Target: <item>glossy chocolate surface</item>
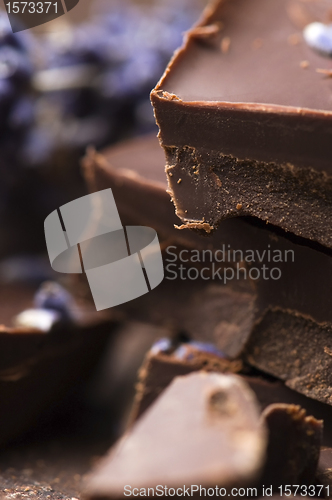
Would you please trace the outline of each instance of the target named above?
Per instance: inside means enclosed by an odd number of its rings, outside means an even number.
[[[216,7],[213,12],[208,8],[203,22],[205,26],[214,25],[220,30],[200,38],[194,28],[188,36],[188,40],[185,50],[181,52],[171,66],[171,70],[160,83],[160,88],[166,92],[173,93],[184,102],[202,101],[238,104],[274,105],[309,109],[313,111],[332,111],[331,93],[332,89],[331,81],[315,71],[319,68],[331,68],[330,60],[309,48],[302,35],[302,29],[310,22],[316,21],[329,22],[331,14],[331,3],[327,0],[309,1],[289,0],[223,0],[216,3]],[[305,69],[300,65],[304,60],[309,63]],[[229,46],[225,48],[225,37],[229,38]]]
[[[160,132],[160,139],[166,153],[168,181],[178,215],[185,224],[206,222],[213,230],[223,219],[244,215],[255,216],[298,235],[332,247],[332,235],[326,223],[332,216],[331,200],[332,190],[331,175],[332,113],[332,82],[328,75],[316,70],[331,70],[331,61],[307,46],[302,34],[303,28],[313,21],[329,21],[330,4],[324,0],[315,2],[260,0],[227,0],[218,2],[206,10],[200,24],[189,32],[184,44],[168,67],[163,77],[151,95]]]

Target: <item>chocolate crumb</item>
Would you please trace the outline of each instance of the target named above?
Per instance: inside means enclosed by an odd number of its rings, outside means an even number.
[[[221,50],[223,54],[225,54],[229,52],[231,41],[230,37],[224,37],[221,42]]]
[[[190,229],[204,230],[207,234],[211,233],[214,228],[214,227],[210,225],[210,224],[203,221],[204,222],[189,222],[180,226],[176,225],[174,225],[175,228],[179,230]]]
[[[256,38],[252,43],[251,45],[253,49],[256,49],[254,50],[261,48],[263,44],[263,40],[260,38]]]
[[[304,60],[302,62],[301,60],[300,66],[301,68],[306,69],[308,68],[310,64],[309,63],[308,61]]]
[[[288,43],[293,46],[299,44],[301,39],[299,34],[297,33],[293,34],[288,37]]]
[[[200,26],[193,28],[190,32],[190,36],[194,38],[206,38],[215,35],[219,33],[223,27],[222,23],[217,22],[210,25],[204,26]]]
[[[167,99],[168,100],[176,100],[180,101],[181,100],[176,94],[167,92],[168,91],[163,91],[162,94],[163,98]]]
[[[324,347],[324,353],[329,354],[327,355],[332,356],[332,350],[330,348],[326,347]]]
[[[327,76],[330,77],[332,77],[332,69],[316,69],[316,72]]]

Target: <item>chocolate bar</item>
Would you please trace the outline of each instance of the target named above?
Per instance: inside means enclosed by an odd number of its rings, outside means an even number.
[[[36,423],[41,416],[50,415],[53,409],[57,407],[69,391],[82,385],[96,367],[102,353],[115,330],[116,323],[108,318],[98,316],[88,305],[76,307],[77,319],[57,323],[48,330],[27,326],[13,327],[1,325],[0,333],[0,443],[4,444],[23,433]],[[17,285],[7,286],[1,292],[0,317],[9,322],[9,310],[13,316],[21,312],[23,308],[31,307],[33,292]],[[42,309],[29,310],[34,312],[34,322],[39,314],[48,311]]]
[[[252,216],[332,249],[332,232],[328,223],[332,216],[331,196],[332,192],[330,153],[332,138],[330,61],[308,43],[302,33],[303,29],[314,21],[329,22],[330,6],[328,1],[303,2],[299,0],[251,0],[220,0],[208,6],[200,22],[187,34],[184,44],[172,60],[163,77],[152,92],[151,97],[160,131],[159,136],[167,158],[166,170],[170,189],[177,213],[186,227],[196,227],[209,232],[215,229],[223,219],[241,216]]]
[[[242,353],[244,343],[249,342],[245,354],[246,361],[258,368],[284,380],[292,388],[323,402],[331,403],[331,379],[332,359],[323,349],[332,349],[330,328],[332,323],[332,312],[328,293],[321,291],[329,290],[332,277],[332,262],[329,250],[288,234],[270,226],[262,227],[254,220],[240,217],[223,221],[213,235],[204,238],[188,229],[181,231],[174,229],[175,217],[166,192],[166,182],[163,171],[161,154],[156,145],[157,138],[148,137],[111,148],[103,154],[90,153],[84,162],[86,178],[92,191],[111,187],[120,210],[120,215],[129,223],[150,225],[163,233],[165,276],[164,282],[146,296],[137,299],[120,308],[130,317],[168,326],[176,331],[185,331],[193,339],[213,343],[232,358]],[[253,254],[255,262],[243,262],[245,266],[227,270],[228,275],[234,277],[226,282],[219,279],[170,280],[171,275],[167,270],[171,256],[167,253],[167,246],[179,252],[184,249],[188,260],[198,252],[201,259],[203,250],[211,251],[212,261],[216,252],[224,252],[224,262],[214,262],[219,267],[230,267],[236,265],[231,253],[237,250],[238,261],[244,261]],[[154,210],[149,209],[147,199],[152,188],[159,222],[154,219]],[[203,267],[212,263],[189,263],[184,266]],[[263,266],[274,273],[272,277],[263,275]],[[284,353],[285,343],[295,346]],[[314,344],[316,348],[313,362],[310,353]],[[258,267],[261,275],[257,278],[253,268]],[[315,383],[306,383],[315,376]],[[301,333],[304,328],[307,332],[303,338]],[[146,163],[141,151],[145,151]],[[181,242],[176,238],[181,234]]]
[[[184,375],[201,370],[208,372],[212,371],[220,373],[239,373],[243,366],[241,360],[230,360],[222,353],[209,344],[205,344],[196,342],[183,342],[177,343],[167,338],[163,338],[154,344],[146,356],[143,364],[138,373],[138,381],[136,387],[136,393],[130,420],[131,423],[138,419],[172,381],[175,377]]]
[[[163,252],[164,259],[167,258],[166,250],[169,245],[175,245],[177,251],[213,248],[213,239],[205,239],[191,231],[178,231],[174,226],[180,223],[174,212],[174,208],[166,191],[167,186],[163,168],[163,153],[156,136],[153,135],[125,142],[99,153],[91,149],[81,163],[89,190],[93,192],[108,188],[112,189],[123,225],[147,225],[157,230]],[[249,282],[233,283],[233,287],[217,286],[204,279],[190,280],[169,280],[169,272],[163,282],[148,294],[115,309],[129,318],[165,326],[177,332],[184,331],[197,340],[214,341],[216,336],[223,337],[221,349],[225,348],[230,355],[235,356],[239,353],[250,330],[253,319],[255,294]],[[234,232],[233,221],[225,221],[224,229],[226,242]]]
[[[263,483],[271,485],[277,493],[281,484],[289,484],[310,485],[315,483],[315,477],[318,464],[323,431],[323,422],[315,419],[314,417],[306,415],[306,411],[299,406],[293,405],[275,404],[266,408],[262,414],[262,418],[267,426],[269,438],[268,439],[267,455],[263,477]]]
[[[198,490],[192,489],[193,496],[203,495],[201,488],[205,488],[214,499],[221,493],[212,489],[217,487],[227,496],[227,489],[239,485],[246,487],[253,486],[251,496],[258,497],[267,484],[271,491],[285,484],[314,484],[322,435],[322,423],[311,417],[299,406],[278,404],[270,405],[259,417],[259,407],[253,393],[243,379],[238,376],[213,373],[197,372],[176,378],[109,453],[97,466],[91,475],[87,485],[86,497],[90,499],[122,498],[130,494],[149,492],[149,496],[157,497],[160,489],[165,487],[181,496],[180,488],[197,485]],[[280,441],[280,434],[286,438]]]
[[[249,363],[287,381],[289,387],[328,404],[332,403],[331,380],[331,359],[332,353],[330,345],[331,327],[323,324],[319,326],[311,319],[276,310],[267,311],[256,326],[249,340],[245,350],[245,356]]]
[[[327,498],[331,498],[332,494],[331,490],[332,482],[332,448],[324,448],[321,450],[320,457],[318,466],[317,477],[317,483],[322,484],[326,487],[327,485]]]
[[[223,353],[210,344],[192,341],[186,342],[178,342],[169,338],[162,338],[155,343],[148,352],[138,374],[138,380],[136,386],[136,393],[131,414],[130,424],[143,414],[172,381],[174,378],[201,370],[223,373],[234,373],[241,374],[241,378],[247,383],[255,394],[262,411],[268,407],[276,404],[297,405],[306,410],[308,414],[312,414],[318,419],[328,422],[332,419],[332,408],[328,405],[324,404],[302,395],[288,388],[281,381],[264,378],[264,374],[259,372],[252,374],[240,359],[231,360]],[[332,429],[328,425],[324,431],[323,445],[332,447]]]
[[[163,169],[164,161],[164,155],[156,136],[152,134],[120,143],[105,150],[101,153],[97,153],[94,149],[90,148],[82,162],[83,172],[90,191],[94,192],[111,187],[123,224],[137,223],[150,226],[156,229],[162,239],[170,238],[175,242],[182,244],[202,247],[201,239],[194,234],[184,234],[175,229],[175,225],[179,224],[180,220],[174,213],[174,208],[166,191],[167,186]]]
[[[259,413],[253,393],[240,378],[212,373],[195,373],[175,379],[150,409],[136,423],[130,432],[118,442],[108,456],[103,459],[91,476],[87,486],[86,497],[91,499],[104,498],[123,498],[129,489],[137,488],[136,493],[142,488],[153,488],[156,492],[158,485],[165,485],[171,493],[184,486],[198,485],[211,490],[216,488],[247,484],[254,484],[260,473],[264,463],[266,444],[266,430],[259,417]],[[151,489],[149,495],[154,496]]]
[[[322,438],[322,428],[321,423],[311,417],[307,417],[306,413],[326,422],[323,442],[324,446],[331,446],[332,440],[331,429],[329,423],[332,417],[332,409],[328,406],[305,397],[285,387],[281,382],[268,380],[255,376],[241,375],[242,379],[247,383],[254,392],[263,411],[263,416],[269,429],[269,440],[267,457],[265,465],[262,483],[272,485],[275,491],[282,484],[300,484],[307,485],[314,484],[319,454],[319,444]],[[231,362],[215,349],[206,344],[188,343],[175,344],[169,339],[161,339],[149,351],[139,372],[136,395],[132,415],[132,422],[140,417],[150,406],[175,377],[199,370],[213,370],[219,372],[238,371],[242,368],[240,362]],[[329,472],[331,451],[329,447],[321,452],[318,484],[328,485],[330,480]]]

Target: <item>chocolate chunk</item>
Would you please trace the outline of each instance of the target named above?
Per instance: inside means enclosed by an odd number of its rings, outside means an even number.
[[[315,484],[315,478],[319,457],[323,431],[323,423],[310,416],[306,416],[306,411],[299,406],[293,405],[275,404],[267,407],[263,413],[262,418],[267,426],[268,430],[268,440],[267,455],[262,482],[272,486],[277,493],[279,485],[310,485]]]
[[[148,136],[120,144],[106,150],[101,154],[90,150],[83,162],[84,175],[90,190],[96,191],[108,188],[112,189],[120,215],[123,224],[140,224],[150,226],[157,230],[164,253],[164,260],[168,258],[166,251],[168,246],[176,246],[178,250],[198,249],[203,250],[213,246],[213,239],[202,238],[199,234],[189,231],[179,231],[173,227],[180,223],[174,212],[174,208],[166,191],[167,187],[163,166],[164,158],[158,140],[155,136]],[[163,282],[147,295],[134,300],[116,309],[126,313],[129,318],[135,318],[141,321],[165,325],[175,331],[187,331],[192,338],[213,343],[217,336],[220,340],[220,349],[226,349],[228,354],[235,356],[241,351],[243,344],[249,333],[254,319],[254,299],[255,295],[250,282],[233,283],[230,287],[219,286],[204,279],[190,280],[171,280],[169,272]],[[238,227],[234,221],[225,221],[223,228],[223,235],[226,242],[238,232]]]
[[[175,377],[201,370],[223,373],[238,373],[242,371],[241,377],[250,387],[257,397],[262,411],[271,406],[282,403],[286,406],[291,405],[297,405],[304,409],[308,414],[312,414],[318,419],[323,420],[328,423],[332,420],[332,407],[307,397],[287,387],[280,381],[263,378],[264,374],[260,377],[256,375],[250,375],[239,359],[233,361],[228,359],[216,350],[216,352],[207,352],[203,345],[193,342],[174,344],[174,341],[164,338],[155,343],[147,354],[138,374],[138,382],[136,386],[136,393],[130,421],[136,420],[156,399]],[[323,442],[325,446],[332,446],[332,427],[328,424],[324,431],[324,438]]]
[[[305,410],[293,404],[272,404],[265,409],[260,418],[261,426],[258,432],[257,424],[258,408],[245,381],[238,376],[199,372],[176,378],[134,425],[93,472],[87,486],[86,498],[122,498],[127,489],[142,488],[141,493],[160,484],[175,489],[185,484],[200,484],[207,488],[213,488],[215,483],[220,487],[228,488],[235,484],[249,487],[255,485],[256,495],[268,486],[276,492],[281,485],[295,484],[306,485],[314,484],[322,438],[322,422],[306,414]],[[235,458],[235,449],[243,448],[240,456],[247,459],[249,450],[256,464],[258,454],[264,469],[259,473],[242,476],[244,463]],[[226,454],[229,458],[228,472],[224,477]],[[158,496],[150,490],[149,496]],[[206,467],[202,463],[203,456]],[[214,452],[214,445],[218,451]]]
[[[270,485],[276,490],[278,486],[285,484],[301,484],[309,485],[314,483],[322,438],[322,422],[306,415],[306,408],[315,415],[323,416],[329,422],[332,416],[331,408],[304,397],[290,390],[279,382],[273,382],[249,376],[241,376],[242,380],[249,384],[264,411],[262,417],[268,429],[269,436],[267,454],[261,484]],[[225,373],[240,370],[242,365],[238,362],[232,362],[219,355],[191,348],[189,344],[182,344],[175,349],[169,339],[161,339],[149,352],[139,373],[139,379],[135,401],[132,414],[132,421],[140,417],[170,383],[177,376],[200,370]],[[331,438],[331,433],[327,432],[327,440]],[[183,348],[185,353],[189,356],[183,356]],[[288,403],[299,403],[297,405]]]
[[[330,11],[329,1],[323,0],[303,3],[286,0],[220,1],[207,8],[200,24],[187,34],[184,45],[176,54],[151,96],[160,133],[160,141],[166,152],[168,182],[178,215],[187,227],[200,227],[210,233],[226,217],[253,216],[326,246],[332,249],[332,232],[327,222],[332,216],[331,196],[332,192],[330,149],[332,139],[331,80],[315,70],[330,70],[329,61],[310,47],[302,36],[302,28],[313,21],[325,22]],[[207,30],[204,39],[196,36],[197,30]],[[217,25],[222,26],[218,33],[208,28]]]
[[[174,216],[171,205],[165,194],[166,186],[160,153],[156,147],[157,139],[149,137],[107,150],[104,155],[95,155],[85,159],[85,170],[90,189],[104,189],[110,186],[116,194],[116,202],[124,208],[120,212],[122,218],[129,217],[131,223],[145,223],[161,231],[167,238],[164,247],[168,244],[177,245],[176,237],[180,232],[183,247],[188,250],[186,256],[190,257],[192,250],[200,250],[223,251],[225,260],[218,264],[228,266],[228,249],[231,253],[231,263],[235,264],[231,252],[239,249],[236,258],[239,262],[249,260],[249,253],[253,255],[253,261],[249,266],[256,267],[257,263],[270,269],[276,267],[282,271],[280,280],[277,272],[269,279],[265,279],[262,272],[259,280],[252,274],[254,283],[258,289],[258,308],[263,311],[271,307],[278,307],[311,316],[317,322],[331,322],[332,316],[329,301],[317,293],[309,293],[314,289],[328,289],[332,276],[330,253],[317,246],[305,247],[302,239],[289,239],[287,233],[276,232],[272,226],[258,227],[252,219],[237,218],[222,222],[218,231],[208,238],[202,238],[188,230],[180,231],[173,230]],[[147,189],[156,178],[159,186],[155,191],[158,207],[163,207],[163,216],[158,215],[158,224],[155,225],[153,211],[149,205],[149,213],[143,211],[139,199],[146,200],[148,195]],[[139,153],[144,149],[150,166],[145,170],[145,164]],[[244,271],[236,269],[235,280],[239,282],[236,275],[244,276]],[[130,179],[131,189],[126,187]],[[221,280],[214,280],[213,284],[218,284]],[[246,292],[250,294],[250,287],[246,287]],[[151,293],[158,294],[158,288]],[[177,279],[177,286],[181,286]],[[246,274],[248,279],[249,268]]]
[[[319,325],[309,318],[276,309],[266,312],[252,333],[245,350],[245,356],[249,363],[284,380],[289,387],[325,403],[332,404],[332,381],[331,377],[332,363],[331,326],[324,324]]]
[[[69,392],[83,383],[93,371],[109,339],[112,329],[110,323],[78,328],[67,328],[61,340],[40,338],[40,344],[36,350],[33,357],[29,357],[22,363],[0,371],[0,403],[1,421],[0,430],[0,443],[8,442],[24,432],[37,423],[39,418],[43,415],[49,416],[52,409],[56,408]],[[3,329],[0,334],[0,343],[6,345],[6,350],[17,349],[21,353],[25,345],[33,344],[36,338],[35,332],[26,332]],[[48,334],[39,334],[42,338]]]
[[[182,343],[175,347],[169,339],[162,339],[153,346],[146,356],[143,364],[139,371],[135,398],[130,421],[134,422],[155,400],[161,393],[172,381],[175,377],[186,375],[192,372],[203,370],[208,372],[212,371],[222,373],[236,373],[241,370],[242,364],[240,360],[231,361],[216,350],[213,352],[204,350],[204,345],[193,342]]]
[[[186,281],[178,280],[174,282],[167,279],[167,271],[165,281],[147,296],[126,304],[125,309],[131,317],[167,324],[175,329],[187,331],[194,339],[213,342],[229,355],[236,356],[241,351],[243,344],[250,335],[247,360],[255,366],[284,380],[293,388],[324,402],[329,402],[330,381],[328,365],[330,357],[324,353],[324,348],[329,346],[329,328],[332,318],[328,294],[321,294],[320,290],[328,290],[332,277],[332,262],[329,254],[303,245],[303,241],[287,239],[286,234],[279,234],[248,223],[240,219],[223,221],[220,227],[211,238],[200,238],[194,235],[205,248],[220,249],[225,248],[242,249],[245,258],[246,252],[257,252],[256,261],[261,260],[260,266],[280,269],[281,279],[254,279],[254,289],[250,288],[250,280],[243,281],[246,286],[242,289],[238,280],[229,281],[228,286],[218,286],[219,282]],[[137,200],[146,198],[146,190],[152,180],[160,177],[160,186],[154,190],[161,205],[169,207],[162,184],[162,171],[160,155],[155,147],[156,139],[149,138],[109,151],[105,157],[100,155],[90,160],[88,172],[94,172],[97,189],[111,187],[118,190],[118,196],[136,222],[143,222],[141,218],[143,211]],[[324,357],[314,364],[309,354],[313,344],[326,330],[326,342],[320,349]],[[172,228],[174,217],[171,209],[159,218],[159,226],[173,240]],[[307,329],[306,342],[294,340],[293,328],[300,323],[302,327],[296,329],[301,337],[301,328]],[[289,341],[297,346],[296,356],[284,352],[285,335]],[[148,153],[150,168],[146,171],[138,153],[142,148]],[[264,343],[264,348],[260,357],[254,354],[256,343],[258,348]],[[324,371],[323,375],[316,376],[315,383],[308,384],[307,379],[313,380],[313,373],[318,374]],[[281,339],[280,329],[275,326],[276,316],[284,334]],[[148,219],[145,211],[144,221],[153,225],[154,221]],[[273,349],[273,354],[265,356],[265,351]],[[124,186],[131,180],[131,191]],[[181,231],[186,239],[189,231]],[[110,167],[113,159],[117,168]],[[277,262],[273,264],[273,259],[278,253]],[[185,243],[190,250],[192,242]],[[124,170],[125,165],[133,170]],[[117,184],[117,175],[121,180]],[[256,268],[257,262],[251,265]]]
[[[155,134],[124,142],[104,150],[102,154],[96,152],[92,149],[88,150],[87,154],[82,161],[82,166],[88,187],[93,192],[111,187],[122,221],[124,225],[134,222],[152,227],[157,230],[162,239],[172,238],[173,241],[188,245],[191,241],[193,245],[202,246],[201,239],[194,234],[184,234],[175,229],[174,225],[179,224],[180,220],[174,213],[174,208],[166,191],[167,187],[163,166],[165,162],[163,151]]]
[[[56,328],[46,331],[34,328],[17,328],[0,326],[0,442],[2,444],[15,438],[37,423],[39,418],[49,416],[53,409],[57,407],[70,391],[83,385],[96,366],[104,349],[115,330],[116,323],[108,318],[97,316],[88,305],[75,309],[80,315],[78,319],[70,323],[59,324]],[[6,285],[6,293],[2,290],[1,296],[0,315],[4,311],[8,319],[8,309],[15,315],[15,307],[32,302],[33,292],[23,291],[18,287]],[[17,294],[18,302],[16,298],[15,289],[19,290]],[[21,311],[16,308],[16,314]]]
[[[319,402],[315,400],[302,395],[286,387],[282,382],[275,380],[273,381],[262,378],[262,377],[242,375],[243,378],[248,384],[254,392],[261,406],[264,411],[267,407],[282,403],[287,406],[290,405],[295,405],[299,406],[306,411],[308,415],[313,415],[316,419],[324,421],[323,446],[332,447],[332,427],[330,423],[332,420],[332,408],[328,405]]]
[[[325,497],[329,498],[331,497],[332,477],[332,448],[323,448],[321,451],[319,461],[317,475],[317,483],[329,487],[326,491],[324,487],[324,493],[327,493]]]
[[[191,339],[207,342],[213,342],[230,357],[237,357],[243,350],[244,345],[251,332],[255,316],[254,301],[255,296],[248,283],[248,288],[239,286],[236,282],[233,286],[220,286],[200,280],[193,282],[177,280],[170,281],[166,280],[154,291],[150,292],[146,299],[140,298],[128,303],[119,309],[129,318],[135,318],[139,320],[164,325],[175,333],[183,331],[187,333]]]
[[[258,477],[264,462],[266,443],[266,434],[264,426],[260,421],[258,409],[253,392],[235,375],[222,375],[214,373],[194,373],[174,380],[152,407],[138,420],[132,429],[99,464],[88,482],[86,498],[123,498],[127,488],[155,488],[159,485],[165,485],[169,488],[183,488],[183,485],[201,485],[206,488],[229,487],[234,485],[253,484]],[[154,496],[151,489],[149,495]]]
[[[143,210],[140,200],[147,200],[147,187],[157,178],[159,187],[154,189],[159,205],[166,208],[159,220],[158,227],[168,239],[163,246],[175,245],[179,252],[183,247],[190,259],[191,252],[199,250],[224,251],[225,261],[216,265],[222,267],[235,266],[233,278],[225,284],[223,280],[169,280],[167,269],[169,255],[164,252],[165,274],[164,282],[149,294],[125,305],[121,310],[131,317],[166,325],[175,330],[184,330],[194,339],[214,343],[229,356],[238,356],[250,336],[246,359],[255,366],[286,381],[293,388],[309,396],[329,403],[330,382],[328,365],[330,357],[323,352],[329,345],[329,329],[332,322],[332,313],[328,292],[332,278],[332,263],[330,251],[316,245],[308,246],[308,241],[287,234],[270,226],[262,227],[253,219],[236,218],[223,221],[213,235],[205,238],[194,233],[195,241],[191,239],[192,231],[176,231],[182,235],[181,247],[174,234],[174,215],[165,193],[166,187],[160,153],[156,148],[157,138],[146,138],[106,151],[104,155],[95,155],[89,159],[85,175],[95,178],[95,190],[110,187],[117,192],[116,200],[123,204],[123,214],[134,223],[145,223],[154,227],[153,213],[149,219],[148,211]],[[323,358],[314,363],[309,354],[318,341]],[[245,263],[240,269],[235,262],[228,262],[228,251],[238,250],[236,259]],[[306,342],[292,340],[294,324],[298,332],[294,336],[301,335],[301,327],[306,329]],[[292,350],[284,353],[284,343],[287,336],[287,342],[296,344],[296,355],[291,355]],[[139,152],[146,150],[149,166],[147,170]],[[263,275],[263,266],[270,271],[274,268],[273,277]],[[257,341],[257,350],[264,343],[262,354],[259,358],[255,350]],[[308,379],[313,380],[313,370],[317,376],[314,383],[307,383]],[[254,255],[253,262],[246,261],[249,255]],[[279,327],[275,326],[276,319],[283,332],[282,337]],[[188,267],[200,265],[189,262]],[[322,332],[326,332],[326,344],[323,336]],[[271,355],[264,355],[270,348]],[[126,187],[130,180],[130,189]]]

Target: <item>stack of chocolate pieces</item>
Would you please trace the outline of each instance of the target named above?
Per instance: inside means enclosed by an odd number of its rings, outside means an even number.
[[[87,498],[119,498],[136,494],[157,496],[160,484],[180,496],[179,488],[195,486],[191,493],[202,496],[202,487],[217,497],[216,484],[229,494],[232,487],[258,488],[254,495],[245,490],[244,497],[269,495],[262,485],[281,495],[288,494],[284,485],[299,485],[303,494],[330,496],[332,447],[332,316],[330,301],[332,277],[331,188],[332,100],[332,63],[331,6],[327,0],[219,0],[208,6],[198,24],[190,31],[151,96],[166,161],[166,178],[162,169],[165,161],[154,137],[140,139],[98,154],[91,149],[84,161],[85,176],[92,192],[111,187],[124,223],[149,225],[158,231],[164,253],[165,280],[156,290],[120,308],[125,315],[168,326],[174,336],[152,347],[140,372],[137,392],[128,432],[92,474],[87,490]]]

